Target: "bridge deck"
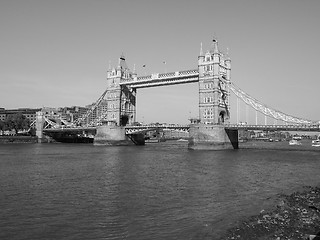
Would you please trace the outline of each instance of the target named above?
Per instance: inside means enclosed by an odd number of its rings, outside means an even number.
[[[66,132],[75,133],[80,133],[84,131],[95,131],[96,129],[96,127],[64,127],[60,128],[51,128],[43,129],[43,132],[52,133],[64,132],[68,133]]]
[[[273,131],[303,131],[316,132],[320,132],[320,125],[253,125],[233,124],[229,124],[224,126],[226,129],[241,130],[250,130]],[[127,134],[134,134],[134,133],[150,131],[158,129],[166,129],[177,130],[188,131],[190,125],[148,125],[144,126],[126,126],[125,128]],[[67,128],[55,128],[43,129],[44,132],[73,132],[92,131],[96,130],[96,127],[85,127]]]
[[[246,130],[252,130],[271,131],[305,131],[316,132],[320,132],[320,128],[319,125],[253,125],[233,124],[228,124],[230,125],[225,125],[225,128],[228,129],[236,129],[241,130],[239,129]]]

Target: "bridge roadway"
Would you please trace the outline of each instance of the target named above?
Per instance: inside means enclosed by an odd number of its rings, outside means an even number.
[[[126,134],[135,134],[162,129],[178,130],[185,131],[185,132],[189,131],[189,125],[165,125],[159,124],[161,125],[155,125],[135,126],[126,126],[125,128],[126,130]],[[69,127],[51,128],[43,129],[43,132],[48,134],[52,133],[62,133],[83,134],[81,133],[86,132],[95,133],[97,128],[98,127],[91,126],[89,127]]]
[[[303,131],[316,132],[320,132],[320,125],[255,125],[235,124],[225,124],[225,129],[238,130],[251,130],[272,131]],[[187,131],[189,130],[189,125],[149,125],[145,126],[132,126],[126,127],[126,133],[128,134],[132,134],[148,130],[150,131],[156,129],[174,129],[178,130]]]
[[[84,132],[96,132],[96,129],[98,128],[91,126],[93,127],[69,127],[51,128],[43,129],[43,132],[46,133],[59,133],[63,132],[66,133],[78,133],[80,134]]]
[[[303,131],[316,132],[320,132],[320,125],[256,125],[238,124],[229,124],[224,126],[227,129],[249,130],[253,130],[270,131]]]
[[[250,130],[273,131],[299,131],[316,132],[320,132],[320,124],[314,125],[258,125],[236,124],[226,124],[224,129],[241,130]],[[136,134],[155,130],[162,129],[178,130],[188,132],[190,125],[165,125],[159,124],[161,125],[156,125],[134,126],[125,126],[126,134]],[[54,128],[44,129],[43,132],[46,133],[76,133],[91,132],[91,133],[95,132],[97,127],[70,127]]]

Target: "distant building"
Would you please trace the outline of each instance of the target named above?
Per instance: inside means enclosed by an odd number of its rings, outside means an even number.
[[[41,109],[39,108],[34,109],[32,108],[26,108],[10,109],[0,108],[0,119],[1,121],[5,121],[5,119],[11,115],[17,114],[21,114],[23,115],[32,122],[36,120],[36,112],[41,111]]]
[[[4,121],[10,115],[17,114],[21,113],[28,119],[32,122],[36,120],[36,113],[41,111],[44,115],[52,120],[53,119],[60,121],[59,119],[61,119],[69,122],[73,122],[85,114],[90,108],[94,104],[84,107],[76,106],[55,108],[51,107],[35,108],[26,108],[10,109],[0,108],[0,121]],[[106,111],[107,107],[107,101],[103,100],[96,108],[89,117],[89,122],[101,116]]]
[[[0,121],[4,121],[6,117],[6,113],[4,108],[0,108]]]
[[[56,116],[60,116],[59,110],[58,108],[48,107],[44,107],[39,111],[43,112],[44,115],[53,117]]]
[[[61,116],[61,118],[69,122],[72,122],[76,120],[86,113],[88,110],[88,108],[84,107],[77,106],[74,106],[70,107],[65,107],[59,108],[59,112]]]

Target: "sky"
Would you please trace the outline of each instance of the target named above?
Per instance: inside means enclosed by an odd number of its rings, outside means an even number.
[[[197,69],[197,60],[202,42],[204,51],[209,50],[213,37],[218,39],[220,49],[225,52],[228,47],[232,63],[231,81],[247,93],[267,105],[293,116],[314,120],[320,120],[319,102],[320,76],[320,46],[319,41],[320,1],[316,0],[240,0],[234,1],[196,0],[63,0],[0,0],[0,106],[7,109],[20,108],[83,106],[96,101],[106,88],[106,75],[109,64],[116,66],[121,53],[125,55],[128,66],[132,71],[134,64],[139,77],[146,74]],[[149,122],[161,122],[187,124],[189,117],[198,117],[198,83],[190,84],[138,89],[137,98],[137,121]],[[244,110],[246,106],[240,104],[240,120],[253,119],[254,111]],[[231,121],[235,121],[236,115],[235,97],[231,97]]]

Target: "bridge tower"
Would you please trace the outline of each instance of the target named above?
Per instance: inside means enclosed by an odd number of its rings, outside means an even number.
[[[127,66],[125,59],[122,53],[117,67],[111,69],[110,65],[107,74],[107,90],[106,94],[107,106],[107,113],[105,118],[106,124],[97,127],[97,132],[94,139],[94,144],[105,145],[119,145],[144,144],[144,135],[138,134],[131,136],[126,136],[125,131],[125,125],[131,125],[135,122],[136,106],[136,89],[129,87],[122,83],[129,81],[136,77],[135,71],[131,72]]]
[[[200,54],[198,58],[199,84],[199,114],[200,122],[195,124],[194,123],[190,125],[189,136],[189,142],[188,147],[191,149],[203,149],[214,150],[238,148],[238,134],[237,130],[226,130],[223,124],[228,124],[230,120],[230,103],[229,101],[230,93],[228,85],[230,85],[231,67],[231,61],[228,55],[223,55],[218,48],[218,41],[213,38],[211,49],[204,54],[201,45]]]
[[[117,126],[121,126],[130,125],[135,122],[135,118],[136,94],[136,89],[130,88],[130,89],[124,85],[120,85],[121,82],[124,82],[132,79],[136,74],[135,72],[131,72],[127,66],[123,53],[119,59],[118,67],[111,69],[111,66],[109,66],[109,70],[107,72],[107,89],[106,98],[108,103],[107,110],[107,122],[114,122]]]
[[[229,99],[230,93],[227,86],[230,82],[231,65],[231,61],[228,55],[224,56],[218,49],[218,43],[216,39],[213,39],[211,49],[204,54],[203,53],[201,44],[200,54],[198,58],[199,80],[199,112],[200,122],[206,124],[220,124],[229,123],[230,117],[230,106]]]

